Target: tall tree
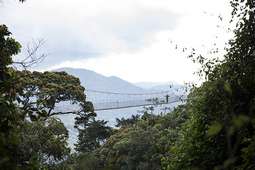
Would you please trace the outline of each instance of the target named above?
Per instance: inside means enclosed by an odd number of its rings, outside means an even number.
[[[85,115],[89,114],[93,115],[94,111],[93,106],[91,102],[86,101],[86,97],[84,92],[85,88],[81,86],[79,79],[64,72],[46,72],[42,73],[40,72],[20,71],[15,72],[19,78],[17,81],[17,96],[16,98],[20,109],[34,119],[39,119],[37,118],[43,117],[47,118],[55,115],[68,114]],[[62,109],[63,105],[74,105],[68,108],[63,108]],[[58,106],[60,108],[55,108]]]
[[[68,147],[67,138],[68,140],[68,132],[63,123],[58,119],[54,118],[50,118],[45,121],[40,120],[35,122],[25,121],[22,127],[19,137],[21,141],[18,146],[17,160],[22,168],[31,167],[35,169],[49,168],[53,167],[60,162],[64,160],[69,156],[70,150]]]
[[[221,63],[216,65],[206,73],[207,81],[203,83],[201,87],[194,88],[189,96],[187,104],[187,110],[189,118],[182,128],[179,132],[179,138],[175,144],[171,147],[169,153],[171,157],[167,158],[169,161],[166,168],[170,170],[183,169],[233,169],[237,170],[245,169],[249,170],[255,168],[254,160],[255,158],[255,142],[254,144],[255,134],[254,132],[255,128],[255,88],[254,90],[255,82],[255,0],[231,0],[233,20],[232,22],[236,22],[236,28],[234,31],[235,36],[229,43],[229,47],[224,59]]]
[[[91,152],[100,147],[106,140],[106,139],[110,137],[112,133],[112,128],[106,125],[107,123],[107,121],[101,120],[95,120],[95,118],[94,117],[87,121],[79,122],[79,124],[76,120],[76,127],[77,127],[79,132],[78,136],[78,140],[76,146],[76,150],[81,153]]]
[[[17,146],[20,140],[18,137],[19,129],[23,119],[23,115],[19,111],[14,103],[16,95],[15,85],[14,81],[15,77],[15,72],[9,67],[12,63],[12,59],[13,55],[16,55],[20,51],[21,45],[11,37],[11,33],[7,30],[9,29],[4,25],[0,25],[0,109],[0,117],[1,115],[0,124],[0,169],[12,169],[12,167],[16,167],[17,163],[15,159],[15,155],[17,152]]]

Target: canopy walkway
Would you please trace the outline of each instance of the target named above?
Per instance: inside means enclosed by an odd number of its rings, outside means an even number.
[[[88,89],[86,90],[87,96],[87,100],[92,102],[94,106],[95,111],[110,110],[127,108],[136,107],[146,106],[157,105],[162,105],[171,104],[179,102],[183,102],[185,100],[184,96],[178,96],[173,94],[168,91],[164,91],[147,93],[123,93],[104,91],[92,90]]]

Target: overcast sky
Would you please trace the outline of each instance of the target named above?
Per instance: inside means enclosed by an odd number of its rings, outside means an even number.
[[[228,37],[217,26],[219,23],[218,15],[224,16],[223,26],[227,20],[230,13],[229,0],[28,0],[23,4],[19,3],[15,0],[6,0],[0,6],[0,23],[6,24],[10,29],[14,37],[24,45],[34,39],[43,39],[47,41],[42,50],[49,54],[45,61],[35,68],[41,70],[49,70],[62,67],[86,68],[108,76],[115,75],[131,82],[160,82],[175,81],[181,83],[195,80],[193,73],[197,68],[183,53],[174,49],[175,45],[187,47],[194,47],[204,51],[208,51],[215,41],[220,45],[224,43]],[[216,41],[215,36],[220,37]]]

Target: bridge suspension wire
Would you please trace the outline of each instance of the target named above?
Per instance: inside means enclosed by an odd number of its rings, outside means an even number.
[[[97,108],[96,106],[95,111],[110,110],[122,109],[135,107],[148,106],[162,105],[169,104],[167,105],[176,103],[181,102],[182,102],[184,101],[180,98],[173,100],[169,102],[162,101],[158,103],[151,103],[153,102],[144,103],[144,102],[144,101],[140,101],[141,102],[143,102],[143,103],[138,104],[140,103],[139,102],[139,101],[135,101],[134,102],[136,103],[126,103],[126,105],[122,103],[116,102],[118,103],[112,103],[111,106],[101,107],[102,108],[98,107]]]
[[[162,91],[158,92],[144,93],[123,93],[115,92],[103,91],[97,90],[87,89],[84,91],[98,93],[107,94],[122,95],[132,95],[134,96],[138,95],[136,96],[150,95],[165,94],[171,92],[169,91]]]
[[[169,91],[156,91],[140,93],[131,93],[107,91],[101,90],[89,89],[85,89],[85,92],[87,92],[87,99],[92,102],[94,107],[95,111],[108,110],[120,109],[133,107],[137,107],[155,105],[161,105],[170,104],[178,102],[182,102],[182,97],[178,95],[174,95]]]

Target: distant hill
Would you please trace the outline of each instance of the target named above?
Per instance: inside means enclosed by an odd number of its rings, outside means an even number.
[[[85,87],[86,91],[85,92],[87,96],[88,100],[89,100],[93,102],[104,102],[104,100],[110,101],[125,100],[130,96],[128,96],[103,94],[101,93],[95,93],[94,90],[99,91],[109,92],[120,93],[144,93],[148,92],[148,91],[140,87],[138,87],[118,77],[114,76],[112,76],[108,77],[87,69],[66,68],[61,68],[53,71],[64,71],[70,74],[79,78],[81,82],[81,84]]]
[[[106,101],[108,102],[112,101],[114,102],[118,101],[137,100],[142,99],[149,96],[142,96],[118,95],[103,93],[99,93],[102,92],[125,93],[137,93],[135,94],[150,93],[164,91],[169,91],[169,95],[180,95],[185,94],[184,86],[176,83],[156,83],[146,82],[133,84],[127,81],[115,76],[110,76],[108,77],[87,69],[65,68],[61,68],[53,71],[64,71],[70,74],[79,78],[81,82],[81,84],[85,87],[86,91],[85,91],[88,100],[94,103],[102,103]]]
[[[82,85],[87,89],[92,89],[101,91],[105,91],[123,93],[133,93],[144,92],[145,90],[130,83],[118,77],[113,76],[107,77],[90,70],[84,69],[65,68],[61,68],[53,71],[64,71],[70,74],[79,78],[81,82]]]

